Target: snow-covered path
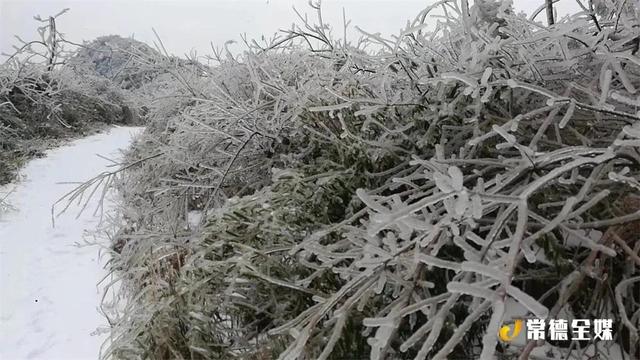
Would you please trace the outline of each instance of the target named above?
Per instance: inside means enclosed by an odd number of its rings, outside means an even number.
[[[45,158],[33,160],[20,172],[25,178],[16,184],[0,188],[0,200],[7,191],[12,191],[7,199],[14,209],[0,215],[0,360],[32,359],[63,360],[81,359],[96,360],[105,335],[92,335],[98,327],[105,326],[107,322],[97,310],[102,296],[96,284],[106,275],[103,266],[106,259],[99,259],[99,246],[75,246],[83,241],[83,235],[97,227],[100,220],[92,215],[99,196],[95,197],[80,217],[76,220],[77,208],[71,208],[69,212],[56,219],[55,229],[51,221],[51,204],[77,185],[60,183],[86,180],[105,170],[109,162],[95,154],[118,159],[120,150],[127,147],[132,137],[141,128],[119,127],[103,133],[75,141],[66,146],[49,151]]]

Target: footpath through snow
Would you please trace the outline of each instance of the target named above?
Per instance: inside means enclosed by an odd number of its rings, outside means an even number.
[[[100,250],[97,246],[77,246],[84,243],[86,232],[94,230],[99,224],[99,218],[92,216],[100,194],[94,197],[77,220],[78,207],[74,207],[57,219],[53,228],[51,218],[51,205],[78,184],[59,184],[88,180],[106,169],[110,162],[96,155],[117,159],[121,151],[142,128],[116,127],[107,132],[84,138],[48,152],[45,158],[33,160],[21,172],[23,179],[0,189],[0,200],[10,191],[6,200],[13,209],[3,212],[0,208],[0,360],[36,359],[59,360],[96,360],[106,335],[95,334],[97,328],[106,326],[106,321],[98,310],[102,295],[97,283],[107,274],[103,267],[107,259],[99,258]],[[111,206],[107,199],[105,213]]]

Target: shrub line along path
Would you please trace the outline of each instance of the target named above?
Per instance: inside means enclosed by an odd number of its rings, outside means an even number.
[[[66,213],[56,219],[54,228],[51,219],[51,205],[77,185],[64,182],[75,182],[89,179],[105,170],[111,162],[96,155],[117,159],[121,150],[129,146],[133,135],[140,132],[141,128],[117,127],[106,132],[75,141],[67,145],[47,152],[46,157],[32,161],[21,170],[22,180],[0,188],[0,199],[10,192],[6,200],[12,208],[0,213],[0,359],[7,360],[32,359],[63,360],[84,359],[97,359],[106,334],[95,330],[106,325],[106,321],[99,311],[102,290],[96,285],[107,273],[103,267],[107,259],[97,246],[77,246],[93,239],[89,234],[99,226],[100,218],[93,215],[99,196],[92,198],[84,212],[77,218],[78,207],[73,207]],[[114,204],[107,198],[104,205],[106,214]]]

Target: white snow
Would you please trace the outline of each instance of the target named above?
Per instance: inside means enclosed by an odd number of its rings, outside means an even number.
[[[22,179],[15,184],[0,188],[0,197],[9,204],[0,209],[0,360],[34,359],[61,360],[83,359],[98,359],[101,344],[106,340],[105,332],[95,334],[98,327],[106,327],[106,319],[98,312],[102,294],[97,284],[107,274],[104,269],[105,257],[100,257],[100,246],[77,246],[84,242],[87,231],[95,230],[101,220],[92,214],[99,196],[93,198],[86,210],[76,220],[77,208],[71,208],[69,212],[56,219],[54,229],[51,219],[51,205],[76,185],[59,183],[88,180],[106,169],[110,162],[96,155],[118,158],[121,150],[130,143],[133,134],[138,133],[142,128],[116,127],[107,132],[81,139],[47,152],[47,157],[29,162],[21,172]],[[109,211],[111,202],[107,201],[104,210]]]
[[[190,228],[197,228],[199,225],[201,221],[203,213],[199,210],[192,210],[187,213],[187,224],[188,222]]]

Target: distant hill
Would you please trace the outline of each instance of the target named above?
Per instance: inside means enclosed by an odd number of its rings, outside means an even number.
[[[146,44],[131,38],[126,38],[116,35],[109,35],[100,37],[86,44],[78,50],[77,54],[69,59],[67,66],[73,67],[76,71],[93,73],[110,79],[126,88],[138,88],[143,82],[152,80],[157,74],[157,70],[153,70],[145,65],[152,59],[162,57],[157,51]]]

